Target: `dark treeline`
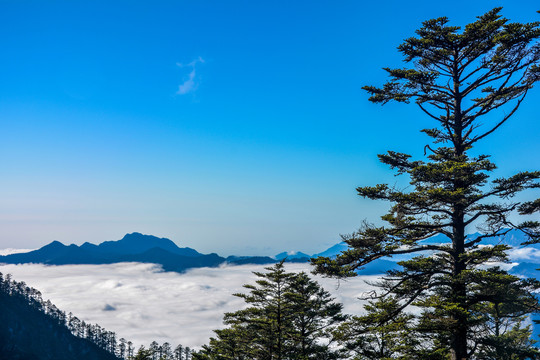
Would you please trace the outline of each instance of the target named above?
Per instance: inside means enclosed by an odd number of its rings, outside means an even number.
[[[79,319],[71,313],[67,314],[58,308],[49,300],[43,300],[41,292],[28,286],[23,282],[14,281],[9,273],[5,276],[0,272],[0,302],[1,306],[0,315],[0,359],[58,359],[58,355],[51,355],[50,350],[51,340],[44,338],[56,336],[63,343],[62,347],[66,354],[66,358],[70,358],[68,349],[80,346],[82,354],[94,354],[87,357],[94,359],[157,360],[191,360],[191,348],[180,345],[174,347],[166,342],[160,345],[154,340],[147,349],[141,345],[137,350],[133,343],[123,338],[118,338],[115,332],[109,331],[99,325],[87,323]],[[40,354],[32,353],[32,344],[40,343],[42,337],[47,346],[47,353]],[[39,331],[38,325],[46,331]],[[73,346],[72,342],[83,345]],[[82,359],[85,355],[76,354]]]

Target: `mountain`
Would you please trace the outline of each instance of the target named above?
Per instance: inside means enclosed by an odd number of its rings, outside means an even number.
[[[133,262],[154,263],[162,265],[165,271],[175,271],[180,272],[193,267],[215,267],[225,262],[224,258],[214,254],[202,254],[191,248],[179,248],[175,243],[168,239],[137,233],[132,233],[124,236],[121,240],[104,242],[98,245],[86,243],[80,246],[72,244],[67,246],[57,241],[51,243],[39,249],[29,252],[0,256],[0,263],[18,264],[23,263],[39,263],[51,265],[86,264],[108,264],[122,262]]]
[[[24,253],[18,253],[4,256],[0,256],[0,263],[18,264],[27,263],[40,263],[50,265],[99,264],[108,264],[122,262],[133,262],[152,263],[161,265],[164,271],[182,272],[190,268],[209,267],[216,267],[226,263],[238,265],[247,264],[272,264],[277,260],[263,256],[247,256],[243,257],[233,256],[225,258],[214,253],[210,254],[202,254],[189,247],[180,248],[170,239],[136,233],[132,233],[124,236],[120,241],[107,241],[97,245],[86,242],[82,246],[73,245],[65,245],[60,242],[55,241],[36,250]]]
[[[312,257],[319,257],[319,256],[332,258],[336,256],[343,251],[345,251],[348,247],[346,243],[342,242],[335,245],[320,253],[312,255]]]
[[[505,236],[499,236],[491,238],[487,238],[483,239],[480,243],[482,245],[491,245],[504,244],[513,247],[519,247],[523,242],[528,241],[524,233],[518,230],[513,229],[508,232]],[[439,234],[423,241],[422,240],[422,244],[436,244],[445,243],[449,241],[448,237],[442,234]],[[477,232],[476,233],[468,234],[467,237],[469,239],[474,239],[481,235],[481,233]],[[540,244],[535,244],[530,247],[540,248]]]
[[[513,267],[508,271],[512,274],[517,276],[533,278],[540,278],[540,271],[538,270],[540,267],[540,263],[535,263],[523,262]]]
[[[119,258],[120,261],[114,261],[117,262],[135,262],[161,264],[164,271],[182,272],[190,268],[209,267],[216,267],[224,263],[225,259],[215,254],[202,255],[195,257],[178,255],[161,248],[156,247],[140,254],[126,255]]]
[[[61,313],[54,305],[47,304],[37,297],[37,290],[28,288],[22,283],[3,281],[0,273],[0,328],[0,360],[70,360],[74,359],[85,360],[120,360],[115,356],[88,339],[75,336],[69,328],[64,323],[65,314]],[[45,308],[49,309],[47,314]]]
[[[367,265],[361,270],[357,273],[363,275],[380,274],[388,270],[399,268],[396,262],[410,260],[414,255],[412,254],[404,254],[385,259],[379,259]],[[514,248],[517,255],[520,251],[521,243],[527,241],[526,237],[520,230],[510,230],[505,236],[483,239],[480,244],[483,245],[490,245],[505,244]],[[540,271],[535,270],[540,268],[540,256],[531,257],[529,261],[520,263],[520,264],[511,268],[510,273],[521,276],[540,278]],[[322,256],[332,258],[348,248],[347,243],[341,242],[320,253],[312,255],[311,258]],[[447,243],[449,240],[445,235],[439,234],[423,241],[422,244],[434,244]],[[481,235],[480,233],[468,234],[468,238],[473,239]],[[529,248],[536,249],[540,249],[540,244],[529,245]],[[511,250],[510,255],[510,260],[520,262],[518,258],[513,258],[513,253]],[[428,255],[431,253],[427,251],[422,255]],[[539,250],[531,250],[536,253]]]
[[[273,264],[277,262],[276,260],[270,257],[266,256],[230,256],[226,258],[227,263],[233,264],[235,265],[254,264],[258,264],[262,265],[269,264]]]
[[[194,257],[203,255],[190,247],[180,248],[172,241],[166,238],[160,238],[150,235],[145,235],[135,232],[130,234],[126,234],[121,240],[115,241],[106,241],[98,245],[91,244],[87,242],[80,246],[83,249],[91,252],[105,254],[139,254],[154,248],[159,248],[178,255]]]
[[[115,241],[106,241],[97,245],[88,243],[78,246],[73,244],[67,245],[54,241],[39,249],[29,252],[0,256],[0,263],[20,264],[25,263],[39,263],[53,265],[82,264],[108,264],[122,262],[132,262],[153,263],[161,265],[165,271],[171,271],[182,272],[190,268],[205,267],[215,267],[226,263],[235,265],[252,264],[272,264],[284,259],[288,262],[307,262],[312,258],[321,256],[333,258],[349,247],[343,242],[336,244],[324,251],[311,256],[302,252],[283,252],[278,254],[273,258],[265,256],[230,256],[225,258],[215,254],[202,254],[192,248],[186,247],[181,248],[169,239],[136,233],[126,234],[122,239]],[[367,274],[383,273],[387,270],[398,268],[397,262],[410,259],[413,255],[407,254],[385,259],[381,259],[367,265],[358,273]],[[526,241],[525,237],[520,231],[512,230],[505,237],[501,237],[483,240],[481,245],[506,244],[516,248],[516,255],[519,251],[520,244]],[[437,244],[449,241],[444,235],[438,235],[421,242],[425,244]],[[511,271],[515,273],[526,271],[520,267],[516,267]],[[537,276],[535,272],[527,269],[527,274]],[[540,245],[533,245],[534,251],[539,251]],[[474,238],[480,235],[476,233],[467,236]],[[534,263],[536,259],[528,262]],[[424,255],[430,255],[427,251]]]
[[[377,259],[368,264],[364,265],[361,269],[356,270],[356,272],[359,276],[366,275],[378,275],[383,274],[387,271],[401,269],[401,267],[394,261],[383,259]]]
[[[282,252],[274,256],[274,258],[280,261],[284,259],[288,261],[304,262],[308,262],[311,257],[311,256],[301,252]]]

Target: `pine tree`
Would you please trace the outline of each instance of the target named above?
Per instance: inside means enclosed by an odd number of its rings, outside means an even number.
[[[489,311],[496,304],[512,309],[513,304],[525,304],[518,312],[524,315],[538,310],[538,303],[531,293],[539,287],[537,282],[514,278],[526,291],[513,293],[500,302],[499,293],[491,291],[492,286],[504,283],[507,274],[504,270],[489,271],[482,267],[487,263],[508,261],[508,248],[503,242],[492,246],[483,246],[486,239],[502,237],[511,229],[520,229],[530,236],[528,243],[540,242],[539,222],[530,221],[517,224],[509,220],[512,213],[530,214],[539,209],[540,200],[520,204],[511,198],[523,190],[539,187],[540,172],[522,172],[507,178],[489,179],[496,167],[486,155],[471,155],[481,141],[505,124],[516,112],[531,88],[540,78],[540,47],[537,40],[540,36],[539,23],[512,23],[500,15],[501,8],[495,8],[463,28],[450,25],[446,17],[429,20],[398,48],[412,67],[397,69],[385,68],[391,79],[382,87],[366,86],[371,102],[384,104],[391,101],[408,103],[412,101],[435,123],[435,127],[421,130],[433,140],[423,148],[428,159],[412,161],[410,155],[391,151],[379,156],[380,161],[410,179],[410,187],[403,190],[384,184],[357,188],[358,194],[368,199],[389,201],[392,205],[388,213],[382,217],[388,226],[376,226],[367,222],[356,232],[343,238],[350,248],[335,259],[321,258],[314,261],[317,272],[338,277],[355,276],[363,266],[377,259],[408,253],[414,258],[399,263],[402,269],[388,272],[380,287],[377,297],[393,297],[399,305],[391,316],[401,313],[410,305],[415,305],[423,311],[417,320],[417,333],[422,334],[423,345],[431,346],[431,353],[425,351],[424,358],[445,353],[453,360],[470,359],[489,347],[487,339],[494,339],[486,329],[486,324],[496,321]],[[518,319],[509,330],[498,335],[500,342],[510,335],[518,339],[523,335]],[[447,238],[440,243],[425,241],[437,234]],[[477,228],[482,235],[474,238],[466,236]],[[510,316],[505,320],[517,319]]]
[[[421,349],[413,336],[411,336],[412,328],[411,322],[413,318],[411,315],[400,313],[396,315],[396,311],[399,307],[399,302],[392,298],[384,298],[374,301],[370,301],[364,306],[365,314],[361,316],[356,316],[347,321],[336,332],[336,338],[341,344],[345,358],[372,360],[395,359],[409,359],[420,353]]]
[[[255,359],[272,359],[280,360],[284,359],[285,349],[285,341],[290,335],[290,304],[285,296],[289,289],[289,282],[293,274],[286,272],[283,261],[267,269],[267,273],[253,272],[258,278],[255,285],[243,285],[246,289],[250,290],[248,294],[238,293],[234,295],[243,299],[250,307],[233,313],[226,313],[224,319],[225,324],[235,326],[239,329],[244,329],[254,335],[250,340],[251,344],[250,354]]]
[[[182,360],[183,358],[183,349],[184,349],[182,345],[180,343],[174,350],[174,359],[177,360]]]
[[[152,341],[148,349],[151,353],[152,360],[159,360],[159,345],[156,341]]]
[[[142,345],[141,345],[138,350],[134,357],[133,357],[129,359],[136,360],[152,360],[154,352],[150,349],[144,349],[146,348]]]
[[[127,342],[127,347],[126,354],[128,359],[132,358],[134,355],[134,350],[133,343],[130,341]]]
[[[285,272],[284,263],[280,262],[274,266],[266,268],[267,272],[253,272],[258,278],[255,285],[243,285],[250,293],[233,295],[243,298],[249,306],[242,310],[225,314],[224,321],[230,327],[215,331],[216,337],[211,339],[209,344],[204,346],[202,350],[194,354],[194,359],[201,360],[233,359],[238,360],[275,360],[296,359],[300,360],[315,359],[335,359],[337,355],[328,345],[332,339],[331,330],[345,318],[341,313],[342,306],[334,302],[329,293],[323,290],[318,283],[312,280],[304,273],[297,274]]]
[[[120,338],[118,347],[117,356],[118,357],[121,359],[125,359],[127,354],[126,349],[126,341],[124,338]]]
[[[301,360],[316,359],[329,359],[337,358],[337,353],[330,348],[330,340],[334,336],[331,332],[334,328],[334,326],[344,321],[346,317],[342,313],[342,304],[336,303],[329,293],[322,288],[317,282],[312,280],[306,273],[302,272],[291,277],[289,290],[286,294],[287,301],[290,303],[290,308],[291,314],[290,318],[292,330],[290,333],[290,343],[287,350],[288,358]],[[329,339],[323,342],[322,339]]]

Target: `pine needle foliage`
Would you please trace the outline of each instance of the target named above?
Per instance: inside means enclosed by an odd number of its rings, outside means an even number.
[[[533,86],[540,78],[540,22],[514,23],[503,17],[500,8],[495,8],[464,27],[452,26],[446,17],[425,21],[413,37],[406,39],[398,48],[408,66],[403,68],[384,68],[390,78],[382,87],[366,86],[370,101],[381,104],[390,102],[415,103],[433,123],[434,127],[421,130],[432,139],[424,148],[425,159],[412,160],[410,155],[393,151],[378,156],[380,161],[409,179],[410,186],[403,190],[384,184],[357,188],[358,194],[365,198],[391,202],[390,211],[382,217],[386,225],[376,226],[367,222],[356,232],[343,237],[349,248],[335,259],[319,258],[313,261],[317,273],[338,277],[356,276],[366,264],[381,258],[409,254],[412,259],[400,262],[401,269],[388,272],[379,285],[379,290],[373,299],[392,300],[393,311],[386,310],[385,320],[389,321],[413,306],[421,310],[412,323],[414,328],[395,333],[421,340],[409,343],[409,350],[395,349],[394,354],[385,358],[398,358],[408,353],[408,358],[437,359],[506,359],[498,349],[520,349],[511,359],[536,358],[538,353],[528,339],[531,331],[522,326],[523,317],[538,310],[538,300],[532,295],[540,285],[533,279],[520,279],[490,264],[508,261],[508,246],[502,241],[494,245],[485,245],[486,240],[500,239],[512,229],[518,229],[528,234],[528,241],[522,246],[540,242],[540,222],[531,220],[516,223],[511,220],[516,214],[533,215],[540,209],[540,199],[521,203],[515,200],[515,195],[525,190],[539,188],[540,171],[524,171],[506,178],[493,178],[492,174],[496,167],[487,154],[481,154],[481,140],[498,130],[515,114]],[[435,243],[429,239],[436,235],[447,240]],[[500,324],[498,333],[493,333],[490,326]],[[472,238],[466,235],[480,230],[481,235]],[[377,320],[380,326],[389,326],[383,321]]]
[[[194,354],[194,359],[203,360],[220,360],[224,359],[239,360],[329,360],[338,358],[338,352],[330,347],[332,340],[332,330],[346,318],[341,312],[342,305],[335,302],[328,292],[323,289],[305,273],[286,273],[283,261],[271,267],[266,268],[267,272],[253,272],[258,278],[254,284],[243,285],[250,292],[234,294],[244,300],[248,306],[244,309],[225,314],[224,323],[230,327],[215,331],[216,336],[199,352]]]

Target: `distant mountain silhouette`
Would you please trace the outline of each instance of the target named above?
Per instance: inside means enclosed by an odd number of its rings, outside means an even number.
[[[96,245],[86,242],[79,248],[92,252],[106,254],[121,254],[125,255],[130,254],[139,254],[154,248],[159,248],[178,255],[194,257],[203,255],[190,247],[180,248],[172,241],[166,238],[160,238],[150,235],[144,235],[136,232],[125,235],[121,240],[115,241],[106,241],[98,245]]]
[[[226,262],[237,265],[252,264],[259,264],[263,265],[268,264],[272,264],[277,263],[277,260],[267,256],[230,256],[226,258]]]
[[[304,262],[308,262],[311,257],[311,256],[301,252],[296,252],[292,253],[286,252],[282,252],[276,255],[275,254],[275,259],[280,260],[286,259],[289,261]]]
[[[483,239],[480,243],[482,245],[491,245],[504,244],[513,247],[518,247],[527,240],[527,239],[524,233],[518,230],[511,230],[504,236],[499,236],[491,238],[487,238]],[[423,241],[422,244],[435,244],[448,242],[450,240],[445,235],[439,234]],[[467,239],[472,239],[476,238],[482,234],[477,232],[467,235]],[[540,248],[539,244],[530,245],[536,248]]]
[[[225,263],[240,265],[245,264],[270,264],[278,262],[270,257],[260,256],[232,256],[225,258],[214,253],[210,254],[202,254],[191,248],[181,248],[169,239],[136,233],[132,233],[124,236],[120,241],[107,241],[97,245],[86,242],[82,246],[73,245],[65,245],[58,241],[54,241],[36,250],[25,253],[19,253],[4,256],[0,256],[0,263],[18,264],[27,263],[40,263],[50,265],[91,264],[108,264],[122,262],[132,262],[153,263],[161,265],[164,271],[182,272],[190,268],[207,267],[215,267]]]
[[[51,265],[86,264],[108,264],[122,262],[133,262],[154,263],[162,265],[165,271],[174,271],[181,272],[192,267],[218,266],[226,261],[223,257],[213,254],[204,255],[191,248],[179,248],[175,243],[168,239],[137,233],[132,233],[117,241],[107,241],[97,245],[86,243],[80,246],[74,244],[67,246],[57,241],[54,241],[38,250],[22,253],[0,256],[0,262],[13,264],[28,263],[39,263]]]
[[[0,256],[0,263],[20,264],[25,263],[39,263],[53,265],[84,264],[108,264],[122,262],[132,262],[153,263],[161,265],[165,271],[182,272],[190,268],[207,267],[215,267],[226,263],[235,265],[252,264],[272,264],[285,258],[287,262],[307,262],[312,258],[323,256],[332,258],[348,248],[347,243],[341,242],[324,251],[311,256],[302,252],[291,253],[283,252],[278,254],[273,258],[266,256],[230,256],[225,258],[215,254],[202,254],[189,247],[180,248],[170,239],[141,234],[135,232],[124,236],[120,241],[106,241],[98,245],[88,243],[78,246],[73,244],[67,245],[54,241],[40,249],[24,253],[18,253],[4,256]],[[399,268],[397,262],[410,259],[413,255],[408,254],[386,259],[379,259],[359,270],[359,274],[381,274],[388,270]],[[513,247],[518,247],[527,239],[520,231],[512,230],[504,237],[484,239],[481,245],[506,244]],[[423,241],[424,244],[434,244],[448,242],[447,238],[443,235],[438,235]],[[523,267],[515,267],[511,272],[516,273],[524,271]],[[527,269],[528,274],[536,276],[535,272]],[[478,237],[479,233],[469,235],[470,238]],[[540,249],[539,245],[532,246]]]
[[[313,258],[318,257],[327,257],[331,258],[335,257],[343,251],[345,251],[348,247],[346,243],[342,242],[341,242],[337,244],[336,244],[324,251],[323,252],[312,255]]]
[[[512,275],[534,278],[539,278],[540,276],[540,272],[538,269],[540,268],[540,264],[538,263],[522,262],[517,265],[512,267],[509,271]]]
[[[378,259],[367,265],[358,271],[358,275],[363,275],[382,274],[388,270],[400,268],[397,262],[410,260],[415,254],[407,254],[384,259]],[[483,245],[491,245],[504,244],[518,249],[527,239],[524,233],[518,230],[511,230],[504,236],[500,236],[492,238],[483,239],[480,244]],[[510,273],[517,275],[536,278],[540,278],[540,271],[535,270],[540,267],[540,263],[528,262],[523,262],[518,265],[511,268]],[[321,256],[333,258],[343,251],[348,249],[347,243],[341,242],[320,253],[315,254],[310,257],[313,258]],[[423,241],[422,244],[433,244],[448,243],[449,239],[445,235],[439,234]],[[473,239],[481,235],[480,233],[468,234],[469,239]],[[540,244],[534,244],[529,246],[538,249],[540,248]],[[427,255],[431,252],[426,251],[423,255]]]

